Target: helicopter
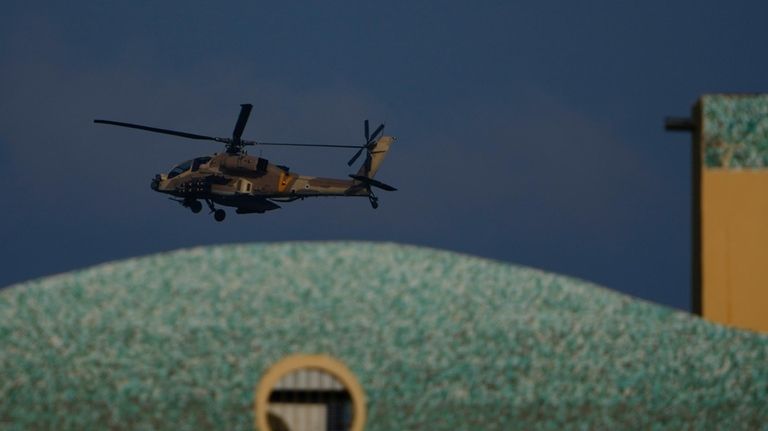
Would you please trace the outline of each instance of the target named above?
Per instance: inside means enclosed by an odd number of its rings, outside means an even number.
[[[215,205],[234,207],[237,214],[263,213],[281,208],[279,204],[312,197],[367,197],[373,209],[379,207],[378,198],[373,192],[373,188],[389,191],[398,189],[373,179],[396,137],[381,135],[385,124],[379,125],[371,134],[368,120],[364,121],[365,145],[331,145],[266,142],[247,140],[241,138],[253,106],[249,104],[242,104],[231,138],[215,137],[116,121],[95,119],[94,123],[125,127],[197,140],[207,140],[223,143],[225,152],[196,157],[178,164],[167,173],[156,174],[150,182],[151,190],[172,196],[170,198],[195,213],[201,212],[204,201],[216,221],[221,222],[226,218],[226,212]],[[263,158],[248,155],[244,147],[257,145],[276,146],[341,148],[354,148],[358,150],[348,162],[351,167],[364,151],[365,161],[355,174],[349,174],[350,179],[326,178],[302,175],[291,171],[287,166],[274,164]]]

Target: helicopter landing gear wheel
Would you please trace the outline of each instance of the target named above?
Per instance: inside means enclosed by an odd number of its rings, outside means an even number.
[[[225,211],[221,209],[218,209],[214,211],[214,219],[218,222],[220,222],[224,220],[226,216],[226,212]]]
[[[196,201],[193,201],[188,205],[191,211],[196,214],[202,211],[202,203],[198,201],[194,200]]]

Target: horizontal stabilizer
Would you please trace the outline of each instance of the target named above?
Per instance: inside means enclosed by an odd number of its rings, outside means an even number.
[[[386,191],[396,191],[397,189],[391,186],[376,180],[364,176],[349,174],[350,177],[367,185],[379,188]]]

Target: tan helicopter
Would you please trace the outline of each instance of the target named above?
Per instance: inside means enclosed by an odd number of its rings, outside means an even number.
[[[260,213],[281,208],[276,202],[290,202],[308,197],[339,196],[367,197],[374,209],[378,207],[378,199],[372,191],[372,186],[387,191],[396,191],[393,187],[373,179],[395,138],[390,136],[379,136],[384,127],[383,123],[370,134],[368,120],[364,121],[365,146],[281,143],[252,141],[240,139],[252,109],[252,104],[243,104],[231,138],[220,138],[107,120],[94,120],[95,123],[114,125],[199,140],[208,140],[225,143],[225,153],[195,158],[178,164],[166,174],[158,174],[152,179],[151,188],[156,191],[174,196],[173,199],[196,214],[202,210],[202,200],[207,204],[216,221],[223,221],[227,215],[223,209],[217,209],[214,204],[235,207],[237,214]],[[286,166],[273,164],[264,158],[247,155],[243,147],[256,145],[342,148],[358,148],[357,153],[349,160],[348,165],[352,165],[365,149],[366,154],[365,161],[356,174],[350,175],[351,180],[327,178],[301,175],[290,171]]]

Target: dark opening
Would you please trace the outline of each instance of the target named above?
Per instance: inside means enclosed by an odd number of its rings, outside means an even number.
[[[269,396],[269,414],[271,418],[270,427],[282,430],[301,431],[319,430],[334,431],[345,431],[350,429],[353,417],[352,399],[350,393],[335,377],[321,370],[309,369],[302,369],[282,377]]]

